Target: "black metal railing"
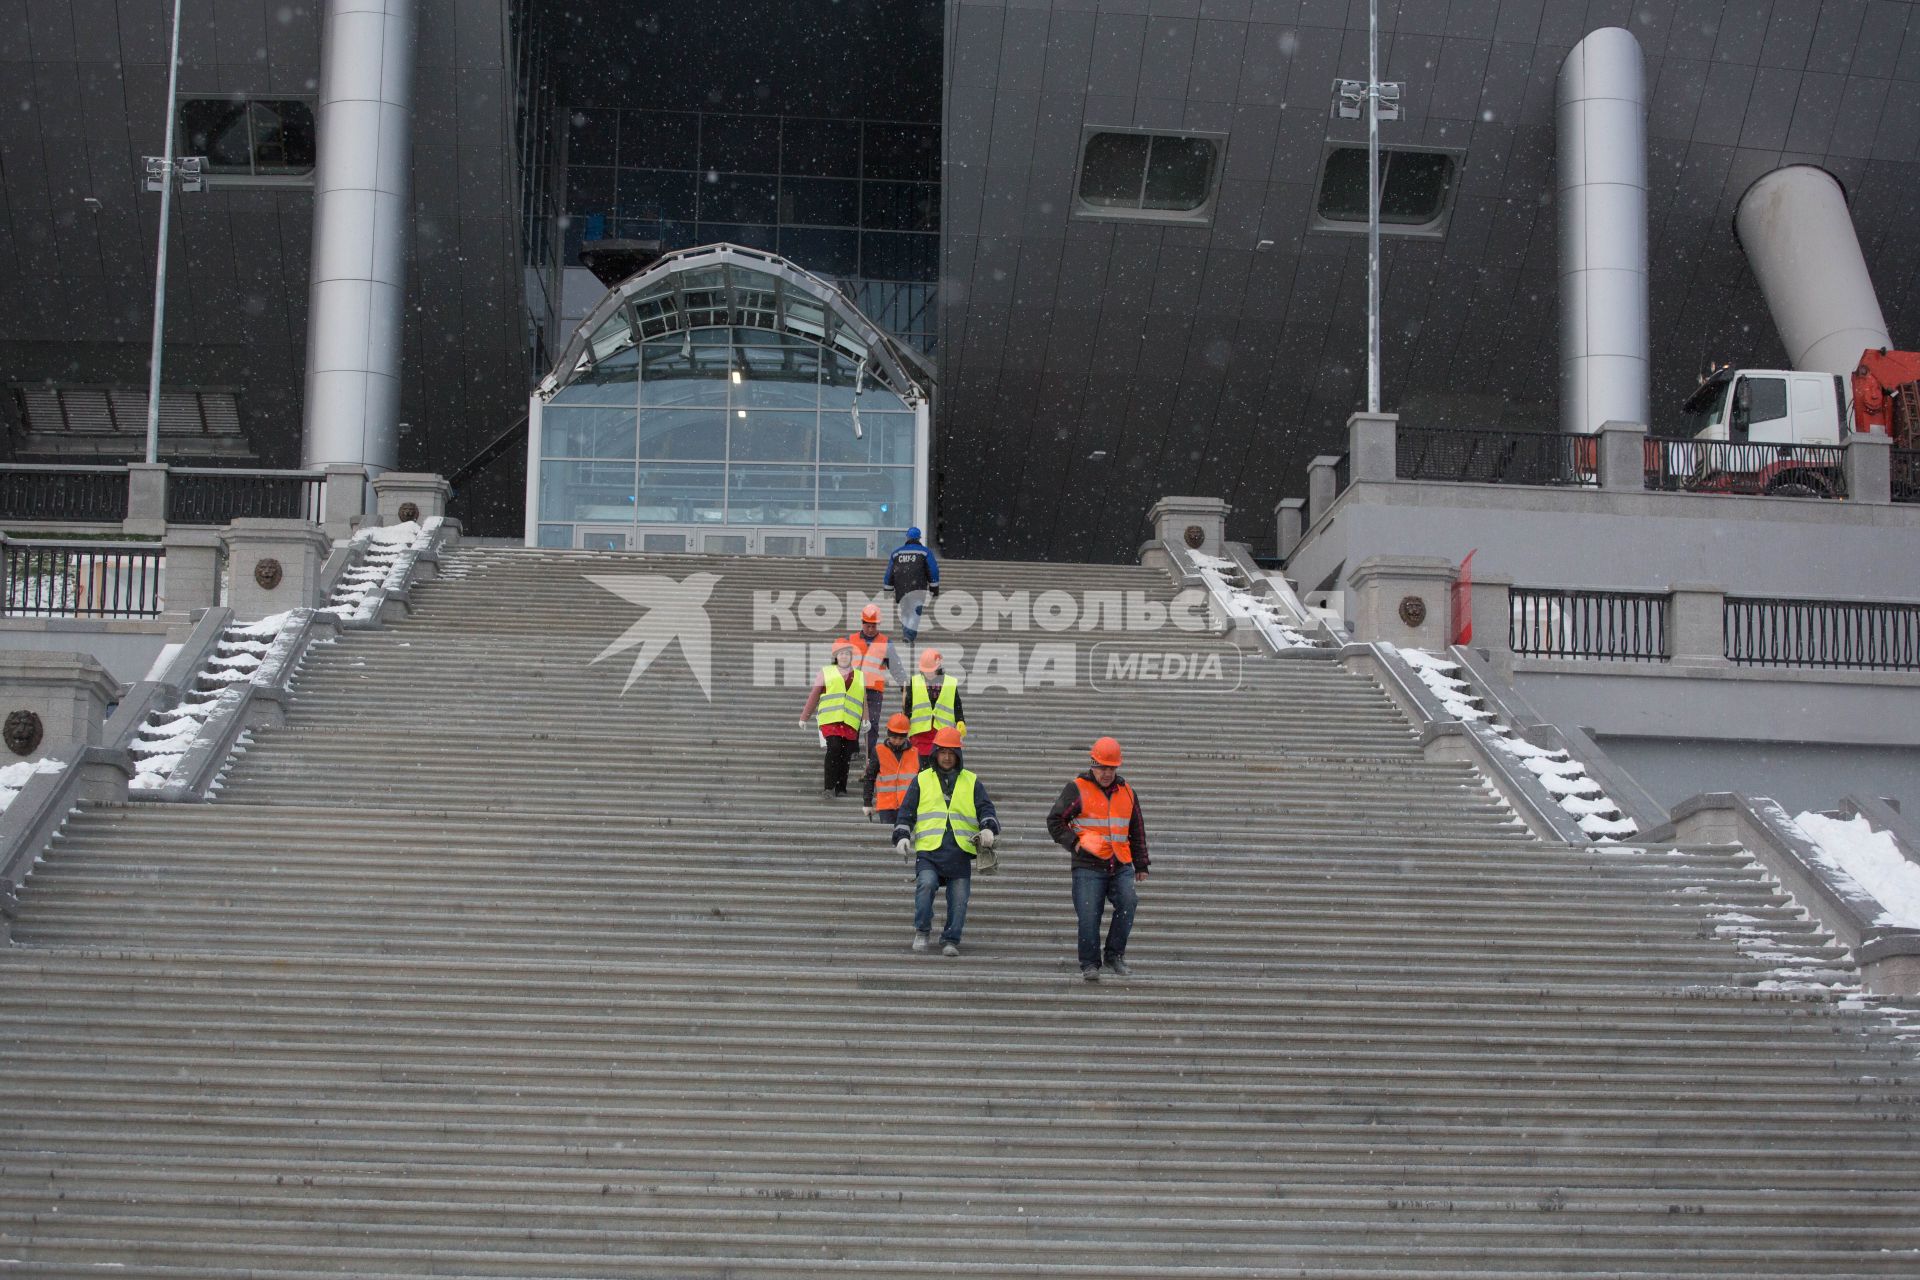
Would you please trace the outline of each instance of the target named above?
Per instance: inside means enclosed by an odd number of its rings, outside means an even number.
[[[0,612],[7,616],[106,619],[152,618],[159,614],[162,606],[161,579],[165,552],[158,544],[8,540],[0,563],[4,576],[0,583]]]
[[[1598,659],[1657,662],[1668,659],[1668,598],[1665,594],[1514,587],[1509,590],[1509,645],[1515,654],[1528,657]]]
[[[224,525],[238,518],[281,518],[321,522],[324,517],[325,474],[294,471],[254,471],[174,468],[169,471],[167,485],[167,520],[169,524]]]
[[[1920,670],[1920,604],[1796,599],[1728,598],[1723,608],[1724,656],[1738,665],[1897,670]]]
[[[0,466],[0,521],[53,521],[118,524],[126,518],[128,503],[128,473],[124,467],[103,466],[87,467],[11,464]]]
[[[1396,430],[1396,473],[1399,479],[1539,486],[1592,486],[1597,484],[1597,437],[1546,431],[1503,431],[1401,426]]]
[[[1345,491],[1351,484],[1351,454],[1343,453],[1339,457],[1334,468],[1335,480],[1335,497]]]
[[[1651,490],[1703,493],[1830,498],[1846,498],[1845,449],[1839,446],[1770,444],[1649,438],[1645,447],[1645,486]]]
[[[1912,449],[1895,449],[1890,451],[1890,476],[1892,501],[1898,503],[1920,503],[1920,448]]]

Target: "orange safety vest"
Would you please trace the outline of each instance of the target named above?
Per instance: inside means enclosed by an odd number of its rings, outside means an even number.
[[[875,745],[879,765],[875,790],[874,807],[879,810],[897,810],[903,802],[906,792],[921,769],[918,752],[909,744],[901,754],[896,756],[883,740]]]
[[[866,689],[870,691],[884,691],[886,682],[889,639],[884,632],[878,632],[870,643],[857,630],[848,637],[859,656],[855,666],[864,674]]]
[[[1104,848],[1094,855],[1103,858],[1116,858],[1123,864],[1131,864],[1130,825],[1134,808],[1133,795],[1129,784],[1121,782],[1110,797],[1089,779],[1076,777],[1075,781],[1080,793],[1081,811],[1070,824],[1078,835],[1096,834],[1105,841]]]

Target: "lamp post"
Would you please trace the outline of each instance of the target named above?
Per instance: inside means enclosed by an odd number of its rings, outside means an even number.
[[[1369,72],[1367,81],[1339,80],[1335,82],[1335,110],[1340,119],[1358,119],[1363,98],[1368,122],[1368,229],[1369,251],[1368,292],[1368,413],[1379,414],[1381,407],[1380,211],[1381,195],[1379,152],[1379,122],[1398,120],[1402,90],[1401,82],[1380,82],[1378,72],[1378,0],[1369,0]]]
[[[172,193],[177,176],[183,192],[203,190],[204,157],[182,157],[176,162],[174,147],[182,0],[174,0],[163,155],[144,157],[146,174],[145,189],[161,195],[146,430],[145,462],[158,462],[159,407],[162,373],[164,317]]]

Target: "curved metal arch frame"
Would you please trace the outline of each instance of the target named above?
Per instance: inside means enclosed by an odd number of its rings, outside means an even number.
[[[574,330],[550,373],[542,380],[537,394],[546,402],[594,365],[589,340],[617,312],[625,310],[630,333],[620,349],[667,335],[715,325],[687,323],[699,306],[690,303],[680,278],[691,272],[714,267],[746,269],[772,276],[776,284],[772,310],[753,308],[751,316],[736,305],[737,286],[729,269],[725,285],[727,300],[725,325],[749,324],[807,338],[867,364],[867,375],[898,395],[910,407],[929,401],[934,378],[933,368],[923,355],[900,343],[868,320],[835,286],[777,255],[728,243],[677,250],[611,288]],[[675,323],[649,328],[632,309],[631,301],[665,279],[672,281]],[[820,304],[836,323],[821,334],[790,322],[786,297],[792,290]],[[864,352],[851,349],[838,336],[842,328],[864,345]]]

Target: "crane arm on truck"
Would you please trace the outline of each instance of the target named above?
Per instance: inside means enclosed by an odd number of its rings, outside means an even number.
[[[1883,348],[1865,350],[1852,378],[1853,428],[1856,432],[1874,431],[1890,437],[1897,447],[1911,447],[1920,442],[1920,365],[1920,352],[1898,351]]]

